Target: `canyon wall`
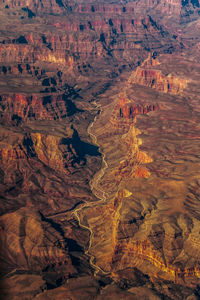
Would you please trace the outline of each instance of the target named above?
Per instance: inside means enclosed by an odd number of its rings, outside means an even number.
[[[1,0],[0,5],[0,149],[0,227],[2,295],[9,299],[98,299],[198,299],[200,274],[199,267],[199,115],[199,0],[183,1],[176,0],[162,1],[145,0],[139,1],[73,1]]]

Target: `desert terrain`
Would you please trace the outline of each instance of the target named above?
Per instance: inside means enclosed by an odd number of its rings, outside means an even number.
[[[100,1],[88,0],[0,0],[0,211],[0,294],[2,299],[26,300],[31,299],[46,300],[54,299],[85,300],[183,299],[192,300],[200,298],[200,123],[200,4],[198,0],[129,0],[125,1],[111,0]]]

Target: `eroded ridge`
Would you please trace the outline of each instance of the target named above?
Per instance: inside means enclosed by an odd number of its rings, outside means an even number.
[[[148,58],[139,66],[136,69],[131,75],[129,78],[128,83],[131,84],[138,84],[144,86],[146,86],[161,92],[176,95],[181,94],[187,86],[190,80],[185,76],[177,74],[172,70],[171,73],[167,70],[162,70],[162,67],[160,67],[161,63],[158,57],[158,59],[153,59],[152,56],[148,56]]]
[[[190,179],[185,179],[185,173],[178,175],[182,157],[176,156],[184,153],[176,148],[176,155],[169,159],[174,152],[173,146],[171,146],[173,153],[167,152],[164,164],[168,163],[173,173],[162,171],[156,172],[160,167],[164,150],[159,151],[154,143],[159,133],[155,126],[159,124],[158,120],[162,120],[163,132],[169,131],[175,133],[178,129],[178,136],[182,142],[182,129],[179,125],[172,130],[170,120],[174,121],[176,111],[180,105],[181,112],[177,116],[177,122],[181,123],[188,114],[189,104],[183,106],[184,99],[183,94],[187,92],[187,83],[183,89],[169,90],[157,89],[147,101],[148,89],[144,90],[137,84],[129,85],[118,99],[113,99],[112,105],[109,103],[102,108],[101,114],[92,125],[92,133],[105,156],[107,165],[102,176],[98,177],[98,186],[101,190],[101,195],[106,192],[106,199],[95,206],[89,206],[84,211],[80,211],[80,217],[81,223],[87,216],[87,225],[92,232],[92,241],[89,252],[95,259],[95,264],[102,269],[111,273],[112,278],[118,278],[118,273],[123,269],[136,267],[153,278],[170,280],[182,284],[186,281],[189,286],[199,281],[199,253],[196,241],[198,240],[197,227],[198,222],[190,215],[194,213],[191,207],[196,207],[196,203],[191,193],[191,188],[186,189]],[[184,207],[185,203],[191,210],[186,213]],[[172,100],[174,108],[168,109]],[[192,174],[191,181],[195,180],[196,176]],[[192,249],[192,259],[188,260]],[[131,93],[134,94],[132,98],[128,97]],[[160,100],[159,106],[155,98]],[[161,61],[167,59],[162,56]],[[169,129],[166,125],[169,121]],[[144,99],[139,98],[142,94]],[[168,182],[164,181],[167,176]],[[177,95],[177,102],[174,95]],[[167,139],[167,135],[162,138]],[[162,140],[161,145],[165,145]]]
[[[106,160],[106,153],[104,152],[104,148],[100,150],[102,154],[102,167],[98,173],[97,172],[91,182],[91,189],[94,194],[99,200],[93,203],[89,202],[78,208],[73,212],[77,219],[80,227],[89,231],[90,235],[89,245],[86,252],[90,257],[90,262],[95,270],[95,275],[99,272],[105,274],[109,274],[111,270],[107,265],[102,267],[98,263],[98,259],[94,250],[96,247],[96,232],[98,232],[97,227],[93,228],[93,223],[88,222],[88,226],[84,224],[82,219],[86,210],[86,213],[91,210],[101,210],[101,207],[108,207],[109,218],[111,216],[112,221],[111,234],[112,238],[111,241],[112,245],[111,247],[113,255],[117,246],[117,237],[118,227],[120,220],[120,212],[123,197],[129,197],[132,193],[125,189],[120,189],[117,191],[114,200],[112,194],[117,189],[110,184],[111,180],[116,184],[120,184],[122,178],[131,178],[140,177],[147,178],[150,174],[148,170],[142,165],[152,162],[152,160],[146,153],[139,150],[139,146],[141,145],[141,139],[136,137],[141,133],[135,126],[136,122],[136,114],[127,117],[125,118],[132,121],[127,123],[126,122],[124,130],[128,132],[123,134],[122,138],[127,149],[131,149],[126,154],[126,158],[117,165],[109,170],[109,161]],[[98,142],[97,137],[92,130],[94,125],[100,118],[102,114],[98,114],[88,128],[88,132],[91,137],[93,142],[98,146],[100,146]],[[126,110],[126,105],[129,101],[128,99],[124,100],[120,99],[119,103],[114,110],[117,110],[124,105]],[[141,113],[144,114],[155,110],[153,106],[147,105]],[[109,122],[114,130],[116,126],[113,120],[113,114],[112,114]],[[118,119],[120,123],[121,116],[118,114]],[[106,130],[104,131],[105,137],[107,137]],[[115,136],[119,135],[117,130]],[[102,225],[101,221],[98,226],[98,227]]]
[[[126,130],[131,124],[131,123],[136,121],[136,116],[139,115],[144,115],[161,109],[157,102],[153,104],[145,104],[147,103],[141,104],[137,104],[137,100],[135,102],[133,98],[131,101],[126,97],[121,97],[118,103],[117,103],[112,111],[110,122],[117,128],[121,128],[125,127]]]

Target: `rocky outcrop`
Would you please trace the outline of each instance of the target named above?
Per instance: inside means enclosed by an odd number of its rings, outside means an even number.
[[[6,8],[7,9],[11,9],[22,8],[27,14],[28,18],[32,19],[33,18],[35,17],[35,13],[39,13],[37,12],[44,13],[54,13],[56,14],[61,13],[63,12],[63,8],[67,8],[66,7],[62,1],[63,0],[58,1],[54,0],[55,1],[44,1],[32,0],[34,1],[26,0],[17,1],[15,0],[7,0],[0,4]]]
[[[10,211],[22,207],[31,203],[37,207],[41,212],[52,215],[52,211],[69,210],[77,204],[82,202],[85,198],[92,199],[91,193],[87,187],[87,182],[92,173],[91,166],[95,160],[98,166],[100,159],[100,154],[97,147],[81,140],[76,130],[70,127],[65,129],[67,133],[56,136],[53,130],[52,135],[47,133],[35,132],[21,134],[1,128],[0,159],[1,164],[0,171],[1,180],[0,191],[1,197],[5,198],[4,202],[0,204],[2,213]],[[73,188],[77,183],[78,189]]]
[[[21,26],[19,34],[12,32],[10,38],[6,34],[6,29],[0,41],[0,62],[5,63],[15,62],[22,63],[35,63],[40,62],[53,63],[64,65],[69,68],[77,68],[77,62],[80,66],[83,61],[91,67],[94,59],[99,60],[107,57],[108,59],[117,58],[120,72],[124,65],[129,68],[135,66],[143,60],[150,51],[156,51],[157,53],[172,52],[181,49],[181,42],[174,38],[166,27],[149,15],[141,14],[142,7],[147,5],[144,0],[143,4],[130,2],[123,6],[116,3],[69,3],[71,12],[67,7],[66,3],[59,5],[62,1],[44,3],[31,1],[26,5],[21,2],[13,2],[4,2],[3,14],[12,14],[12,7],[16,7],[20,9],[19,16],[22,20],[26,20],[23,25],[21,19],[16,18],[17,26]],[[26,22],[32,24],[34,17],[38,22],[42,22],[40,18],[45,13],[46,20],[42,26],[43,29],[33,31],[26,26]],[[35,16],[28,18],[32,11]],[[56,14],[55,18],[51,17],[51,13]],[[160,43],[161,39],[166,41],[166,43]],[[106,16],[102,18],[102,12]],[[140,14],[136,13],[139,8]],[[172,45],[168,46],[169,40]]]
[[[91,155],[98,156],[99,154],[97,147],[93,146],[82,141],[78,135],[77,131],[72,128],[68,128],[67,133],[69,134],[65,138],[46,134],[36,133],[32,133],[28,135],[22,136],[15,134],[10,137],[10,141],[14,144],[12,145],[5,142],[6,136],[10,132],[3,132],[2,136],[3,140],[0,144],[0,154],[1,168],[7,175],[5,178],[5,182],[15,183],[17,178],[13,175],[18,171],[22,174],[23,173],[24,180],[28,180],[28,173],[25,171],[28,166],[28,159],[37,160],[57,172],[65,174],[73,173],[73,171],[86,163],[86,155]]]
[[[184,88],[186,88],[187,84],[187,80],[182,78],[179,78],[171,74],[169,74],[166,76],[161,73],[161,71],[153,69],[147,69],[138,67],[135,73],[130,78],[130,83],[136,83],[142,85],[147,86],[162,92],[167,93],[174,94],[178,94],[182,92]]]
[[[34,152],[38,159],[51,168],[58,172],[62,172],[67,174],[72,173],[74,168],[79,168],[86,163],[86,155],[100,155],[96,147],[89,144],[83,142],[78,135],[77,131],[72,128],[68,130],[69,136],[65,138],[58,137],[49,135],[45,135],[37,133],[32,133],[30,140],[25,142],[27,149],[29,149],[30,145],[33,145]]]
[[[152,160],[146,153],[139,150],[139,146],[141,145],[141,140],[137,137],[140,133],[140,131],[133,126],[135,125],[132,125],[129,130],[129,131],[123,138],[124,142],[126,145],[128,150],[126,154],[127,156],[125,160],[121,161],[120,162],[118,167],[114,172],[116,177],[119,181],[120,182],[123,177],[130,179],[136,177],[148,178],[150,174],[150,173],[144,166],[144,165],[152,162]]]
[[[159,110],[159,106],[158,104],[140,105],[141,104],[134,105],[132,100],[131,103],[128,103],[128,101],[124,99],[120,99],[119,104],[115,109],[118,110],[118,118],[133,119],[137,115],[143,114],[147,114],[147,113]]]
[[[157,103],[153,104],[145,104],[147,103],[141,104],[136,104],[137,100],[135,103],[134,99],[130,100],[123,97],[119,99],[119,101],[112,111],[110,121],[115,128],[115,130],[119,129],[120,130],[126,130],[131,124],[135,124],[137,115],[145,115],[150,113],[151,112],[155,112],[161,109]]]
[[[53,120],[66,118],[67,116],[71,116],[76,113],[81,112],[76,106],[69,98],[69,95],[73,95],[73,91],[69,91],[69,94],[53,95],[48,95],[44,96],[40,95],[28,95],[22,94],[6,95],[2,95],[1,98],[0,105],[2,117],[13,122],[18,124],[22,121],[33,120]]]
[[[29,35],[24,37],[26,43],[17,43],[13,40],[9,41],[4,40],[0,46],[1,53],[0,58],[0,62],[4,64],[16,63],[20,64],[23,63],[34,63],[38,61],[43,62],[50,63],[54,63],[64,65],[67,67],[73,66],[73,57],[69,55],[68,57],[66,54],[66,49],[64,48],[66,44],[66,37],[65,39],[61,37],[57,36],[51,36],[46,38],[45,36],[35,36]],[[45,39],[45,44],[43,40],[43,39]]]

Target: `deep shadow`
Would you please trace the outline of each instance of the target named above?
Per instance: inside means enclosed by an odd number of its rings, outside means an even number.
[[[35,13],[34,13],[27,7],[23,7],[22,10],[26,12],[27,12],[28,16],[29,19],[30,17],[30,19],[36,16]]]
[[[13,39],[13,43],[20,44],[28,44],[27,40],[26,40],[25,36],[20,36],[19,38],[15,39]]]
[[[69,95],[63,94],[62,97],[63,101],[64,100],[67,113],[67,116],[71,116],[75,114],[76,113],[83,112],[83,110],[77,108],[75,104],[69,99]]]
[[[76,162],[85,161],[86,159],[86,155],[93,156],[100,156],[101,154],[99,151],[97,146],[87,143],[81,140],[79,136],[77,131],[74,128],[74,134],[73,132],[72,138],[63,138],[61,142],[61,144],[66,145],[68,146],[68,150],[71,151],[71,146],[75,151],[77,155],[76,160]]]
[[[40,211],[41,220],[48,223],[58,232],[59,232],[63,239],[65,246],[68,250],[70,252],[74,251],[83,253],[84,251],[82,247],[74,240],[70,238],[66,238],[65,235],[64,231],[61,226],[61,225],[55,222],[51,219],[50,218],[46,218]],[[58,246],[59,248],[59,244],[58,242]]]
[[[29,157],[35,157],[37,156],[35,151],[33,142],[31,138],[28,134],[26,134],[23,141],[23,146],[26,147],[27,153]]]
[[[17,126],[22,122],[22,118],[16,114],[13,114],[12,117],[12,121],[16,121],[15,122]]]

